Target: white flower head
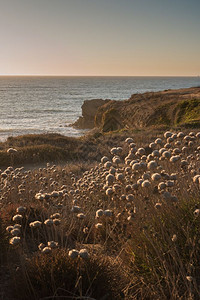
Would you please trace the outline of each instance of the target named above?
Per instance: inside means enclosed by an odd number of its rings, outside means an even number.
[[[14,226],[7,226],[6,229],[6,231],[10,233],[13,229],[14,227]]]
[[[104,215],[107,217],[111,217],[113,213],[111,210],[108,209],[104,211]]]
[[[49,254],[50,253],[52,249],[49,247],[45,247],[40,251],[45,254]]]
[[[71,210],[71,212],[75,213],[79,213],[81,210],[82,209],[78,206],[73,206]]]
[[[43,222],[37,221],[33,221],[35,222],[32,222],[28,225],[32,228],[37,228],[41,227],[42,223]]]
[[[162,206],[162,204],[158,202],[158,203],[155,204],[155,208],[158,209],[160,209]]]
[[[84,219],[86,217],[85,214],[81,213],[79,213],[78,215],[77,213],[77,218],[80,219]]]
[[[190,282],[194,281],[193,280],[192,276],[186,276],[186,279]]]
[[[101,209],[100,209],[96,211],[96,218],[102,217],[104,215],[104,211]]]
[[[97,223],[96,225],[95,223],[95,228],[98,229],[102,228],[103,226],[103,224],[101,223]]]
[[[48,248],[49,246],[52,250],[53,249],[58,247],[58,242],[52,241],[48,241]]]
[[[25,213],[26,209],[26,207],[21,206],[16,209],[17,213],[21,214]]]
[[[11,238],[9,243],[12,245],[18,245],[20,243],[21,239],[22,238],[16,236],[12,238]]]
[[[143,188],[147,188],[151,186],[151,184],[149,180],[144,180],[141,185]]]
[[[13,221],[16,222],[20,222],[23,218],[24,217],[20,214],[16,214],[18,215],[13,216]]]
[[[8,154],[13,154],[17,153],[17,150],[13,148],[9,148],[7,151]]]
[[[73,259],[77,258],[79,254],[79,252],[75,249],[73,249],[69,251],[68,256]]]
[[[177,240],[177,235],[175,233],[172,237],[172,242],[176,242]]]
[[[53,225],[53,220],[52,219],[48,219],[44,221],[44,223],[46,226],[50,226]]]
[[[21,234],[21,233],[20,229],[16,228],[14,228],[9,232],[14,236],[20,236]]]
[[[155,161],[151,161],[147,164],[147,168],[150,170],[153,170],[157,168],[157,162]]]
[[[197,217],[198,217],[200,213],[200,209],[196,209],[194,212],[194,216]]]
[[[41,252],[45,247],[45,244],[44,243],[40,243],[38,246],[38,248]]]
[[[154,181],[159,181],[161,179],[161,175],[158,173],[154,173],[153,175],[152,173],[151,179]]]
[[[85,249],[81,249],[79,252],[79,256],[84,259],[88,259],[89,258],[89,254],[87,250]]]
[[[56,218],[54,219],[53,220],[53,224],[57,226],[60,225],[61,221],[61,220]]]

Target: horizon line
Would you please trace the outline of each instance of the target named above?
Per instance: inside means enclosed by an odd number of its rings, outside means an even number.
[[[51,75],[43,74],[0,74],[0,77],[200,77],[200,75],[61,75],[63,74],[58,75],[50,74]]]

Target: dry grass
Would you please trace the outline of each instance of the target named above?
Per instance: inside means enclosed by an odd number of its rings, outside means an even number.
[[[121,299],[120,293],[122,294],[120,283],[121,278],[120,277],[119,267],[115,264],[105,257],[99,257],[95,255],[92,255],[89,260],[75,259],[69,258],[68,253],[65,249],[57,249],[52,251],[51,255],[45,255],[40,253],[35,255],[30,259],[24,262],[23,269],[22,269],[18,270],[18,278],[16,278],[16,299],[42,299],[48,297],[52,299],[99,299],[106,296],[107,299]],[[23,270],[27,270],[24,275]]]
[[[122,145],[125,138],[131,134],[135,136],[136,141],[139,146],[142,142],[141,132],[146,139],[146,143],[148,143],[152,137],[159,135],[160,130],[154,130],[153,136],[150,130],[134,130],[132,131],[120,131],[113,134],[103,134],[98,131],[93,132],[84,137],[78,139],[66,137],[58,134],[52,134],[36,135],[36,134],[13,137],[9,137],[6,142],[0,142],[0,167],[17,166],[23,166],[26,164],[37,165],[40,163],[45,163],[49,162],[53,164],[60,164],[68,162],[72,162],[83,161],[89,163],[99,161],[103,155],[108,155],[111,148],[117,144]],[[17,152],[12,154],[7,153],[8,148],[13,148],[17,150]]]
[[[99,154],[107,155],[114,170],[102,162],[71,163],[62,167],[49,164],[44,168],[26,171],[21,168],[7,168],[1,175],[0,180],[1,196],[0,201],[1,209],[0,246],[10,273],[10,289],[16,299],[167,299],[199,299],[200,295],[199,283],[200,203],[199,195],[200,185],[192,179],[200,172],[200,162],[199,137],[192,133],[186,139],[177,137],[169,141],[171,154],[176,147],[180,149],[179,160],[173,163],[160,152],[158,156],[143,157],[139,152],[154,155],[151,143],[160,135],[163,144],[154,144],[156,150],[163,148],[167,140],[156,131],[151,133],[143,131],[131,135],[137,145],[129,144],[123,140],[128,136],[127,132],[103,136],[96,133],[82,140],[83,145],[87,140],[95,147],[101,144]],[[7,227],[16,223],[20,223],[20,241],[14,245],[8,243],[13,238]],[[13,220],[20,206],[27,207],[17,222]],[[42,242],[46,247],[50,241],[56,242],[44,253],[38,247]],[[112,154],[107,150],[114,145],[119,149],[112,150],[119,156],[120,161],[113,159],[116,154]],[[70,249],[76,249],[78,257],[74,259],[68,256]],[[86,249],[89,257],[85,259],[80,256],[80,249]],[[145,164],[155,159],[157,165],[152,169]],[[143,187],[144,176],[150,177],[148,187]],[[39,227],[30,227],[31,222],[40,221]],[[156,173],[160,174],[157,181],[152,175]],[[165,185],[162,190],[159,185],[162,181]],[[45,224],[48,219],[58,221],[50,221],[49,225]],[[106,177],[113,172],[113,177]],[[139,150],[143,145],[145,150]],[[16,139],[16,143],[23,138]],[[126,157],[129,153],[130,160]],[[117,174],[122,174],[121,179]],[[13,141],[12,147],[16,147]],[[30,147],[26,144],[22,146]]]

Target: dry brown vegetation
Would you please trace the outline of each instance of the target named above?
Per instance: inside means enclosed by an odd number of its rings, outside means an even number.
[[[49,163],[44,167],[26,170],[22,167],[8,167],[1,172],[0,179],[1,198],[0,233],[1,272],[0,277],[1,299],[96,299],[100,300],[111,299],[200,299],[199,278],[200,206],[200,135],[197,131],[181,133],[166,133],[164,138],[160,131],[143,131],[131,133],[124,132],[111,135],[103,135],[98,132],[77,141],[56,135],[40,136],[27,136],[8,139],[6,143],[1,144],[2,154],[10,147],[17,148],[17,152],[9,151],[11,162],[16,163],[20,149],[42,146],[42,141],[46,146],[59,147],[65,151],[71,151],[69,145],[75,145],[80,152],[77,160],[61,166]],[[79,150],[85,145],[86,150]],[[83,158],[88,150],[88,155]]]
[[[50,162],[53,163],[60,163],[83,161],[88,163],[92,162],[99,161],[103,155],[107,155],[110,149],[117,144],[122,144],[126,137],[127,137],[131,134],[135,134],[136,140],[139,146],[142,141],[141,132],[146,141],[146,146],[151,138],[156,136],[160,133],[160,129],[152,133],[151,130],[145,130],[121,131],[114,133],[103,134],[98,131],[94,131],[83,137],[79,138],[73,138],[67,137],[57,134],[36,134],[13,137],[9,137],[5,142],[0,142],[0,167],[6,167],[10,165],[15,165],[20,166],[26,164],[34,165],[34,164]],[[10,147],[14,148],[18,151],[13,154],[7,153],[7,151]]]

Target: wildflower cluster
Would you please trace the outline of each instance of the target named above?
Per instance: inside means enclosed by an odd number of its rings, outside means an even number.
[[[35,253],[49,259],[61,251],[67,251],[67,256],[71,264],[88,264],[93,255],[99,253],[111,253],[129,266],[134,263],[136,273],[143,264],[137,265],[139,259],[144,260],[150,269],[162,271],[168,268],[163,263],[176,266],[175,257],[180,258],[183,252],[182,244],[186,244],[188,250],[200,237],[198,232],[200,209],[199,193],[200,189],[200,132],[176,132],[166,131],[162,136],[154,138],[149,144],[137,145],[133,137],[126,138],[124,142],[114,147],[105,155],[90,169],[78,174],[67,169],[48,164],[45,168],[27,171],[23,168],[17,168],[9,167],[0,174],[0,185],[1,191],[0,204],[3,214],[5,211],[7,225],[6,229],[12,249],[19,247],[28,250],[30,256]],[[197,257],[197,250],[192,249],[183,259],[188,257],[192,260],[184,266],[180,264],[182,273],[178,275],[183,281],[186,286],[195,280],[190,280],[194,272],[191,266]],[[189,236],[190,228],[196,233],[193,237]],[[176,216],[182,222],[181,229],[177,229],[179,225]],[[155,266],[149,265],[156,256]],[[155,278],[165,276],[156,273]],[[169,287],[173,285],[173,279],[170,281]],[[183,223],[187,216],[188,224]]]

